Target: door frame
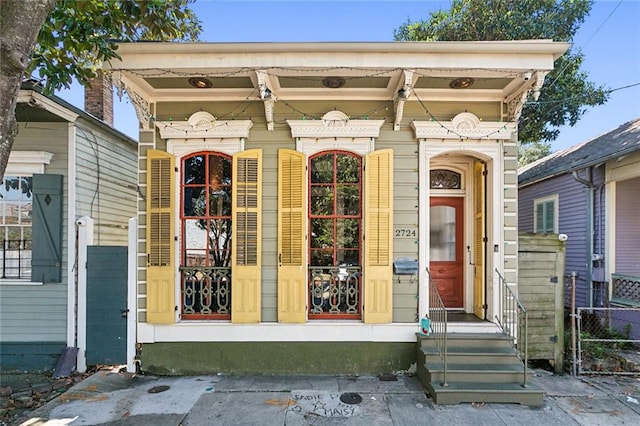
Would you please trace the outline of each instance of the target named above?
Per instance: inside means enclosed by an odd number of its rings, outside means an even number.
[[[496,140],[509,139],[497,134],[495,139],[484,141],[466,141],[462,143],[459,138],[453,139],[454,135],[449,135],[445,132],[441,135],[433,134],[435,130],[429,129],[436,124],[429,122],[414,123],[419,141],[419,213],[419,263],[421,273],[419,277],[419,317],[426,316],[429,308],[428,279],[426,269],[429,263],[429,208],[431,193],[429,185],[429,172],[433,166],[432,161],[443,155],[457,155],[470,159],[479,159],[487,163],[487,191],[485,195],[486,202],[487,226],[487,247],[495,250],[487,249],[486,271],[493,271],[495,267],[503,268],[505,264],[504,214],[492,214],[504,210],[504,147],[502,143],[496,143]],[[485,298],[487,306],[486,317],[491,321],[499,303],[498,280],[491,272],[487,278],[487,291]],[[511,135],[514,130],[508,129],[505,131]],[[424,128],[425,136],[421,136]]]

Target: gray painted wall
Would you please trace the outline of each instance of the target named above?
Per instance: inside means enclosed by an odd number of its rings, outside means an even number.
[[[49,283],[41,285],[4,285],[0,283],[0,341],[3,345],[7,342],[65,342],[67,321],[67,269],[62,267],[62,283]],[[67,163],[67,141],[68,127],[66,122],[46,123],[20,123],[19,134],[12,151],[45,151],[55,154],[46,168],[44,172],[63,175],[65,188],[68,182]],[[67,261],[67,221],[68,203],[67,194],[64,194],[63,215],[63,266]]]
[[[67,327],[67,290],[68,234],[75,234],[75,229],[68,229],[69,202],[68,173],[69,126],[68,122],[40,122],[21,124],[18,137],[13,147],[13,151],[46,151],[54,154],[50,164],[45,169],[45,173],[64,175],[63,232],[63,249],[62,278],[60,283],[48,283],[41,285],[3,285],[0,281],[0,341],[3,347],[2,353],[5,370],[15,360],[33,360],[19,365],[24,368],[32,366],[37,369],[47,363],[55,365],[55,356],[66,343]],[[76,196],[76,219],[84,215],[94,217],[95,245],[126,245],[128,220],[136,215],[137,201],[136,184],[137,164],[137,146],[130,140],[114,135],[102,128],[82,120],[76,128],[76,145],[77,159],[75,188]],[[31,356],[28,351],[34,351],[32,358],[24,358]],[[45,362],[37,362],[38,357]]]

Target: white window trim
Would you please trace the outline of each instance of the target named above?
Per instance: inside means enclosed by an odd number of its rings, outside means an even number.
[[[330,111],[323,116],[321,120],[286,120],[291,128],[292,135],[296,140],[296,150],[308,156],[322,151],[333,150],[343,150],[365,155],[375,150],[374,142],[379,133],[384,120],[352,120],[343,111]]]
[[[559,198],[557,194],[552,195],[534,199],[533,204],[533,213],[534,217],[533,224],[533,229],[535,233],[539,233],[537,229],[537,205],[542,204],[552,201],[554,202],[554,226],[553,233],[557,234],[559,229],[559,225],[558,221],[559,217],[559,204],[558,202]]]
[[[35,174],[44,174],[45,168],[50,162],[55,154],[44,151],[11,151],[4,176],[32,176]],[[25,279],[0,279],[0,285],[5,286],[40,286],[44,284],[43,282],[35,282]]]
[[[41,174],[45,172],[45,166],[49,164],[54,154],[44,151],[11,151],[5,173],[5,176],[31,176],[34,174]]]
[[[342,150],[356,153],[362,156],[374,151],[374,138],[323,138],[319,139],[299,138],[296,141],[296,150],[304,154],[308,157],[316,153],[324,151]]]
[[[244,151],[244,138],[226,138],[222,139],[218,138],[208,138],[201,141],[196,141],[184,139],[170,139],[167,143],[167,152],[175,156],[177,162],[176,167],[181,168],[179,162],[181,158],[195,152],[201,151],[218,152],[233,156],[236,153]]]
[[[180,265],[181,251],[181,221],[179,211],[181,205],[179,176],[181,176],[182,164],[182,159],[190,154],[201,151],[216,152],[232,156],[245,150],[244,143],[254,122],[250,120],[217,121],[213,115],[204,111],[195,112],[185,123],[167,122],[156,122],[156,126],[159,130],[161,137],[167,139],[167,153],[175,156],[177,175],[177,189],[174,195],[174,202],[177,210],[174,225],[176,230],[177,238],[174,242],[174,264]],[[180,272],[178,265],[174,272],[174,296],[176,301],[181,300]],[[176,324],[183,321],[177,316]]]

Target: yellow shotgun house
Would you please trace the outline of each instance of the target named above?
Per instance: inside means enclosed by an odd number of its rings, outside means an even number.
[[[522,107],[542,90],[545,76],[569,45],[545,40],[494,42],[272,43],[122,43],[118,51],[122,58],[104,66],[118,88],[128,93],[140,123],[136,284],[138,358],[143,370],[159,373],[377,373],[409,370],[416,361],[416,332],[432,306],[430,288],[436,289],[451,319],[450,332],[496,326],[499,273],[517,290],[517,126]]]

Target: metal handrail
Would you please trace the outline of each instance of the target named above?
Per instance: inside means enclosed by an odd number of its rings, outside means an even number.
[[[528,315],[527,311],[514,293],[501,273],[496,269],[495,271],[500,281],[499,292],[500,305],[497,313],[495,316],[498,324],[502,330],[510,339],[512,345],[523,364],[523,381],[522,386],[527,388],[528,343]]]
[[[441,386],[448,387],[447,378],[447,330],[447,310],[439,294],[430,274],[429,268],[426,268],[429,284],[429,302],[428,315],[430,320],[431,334],[438,350],[443,366],[443,379]]]

